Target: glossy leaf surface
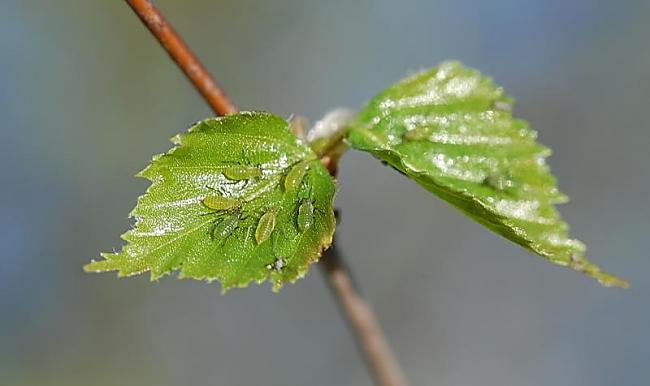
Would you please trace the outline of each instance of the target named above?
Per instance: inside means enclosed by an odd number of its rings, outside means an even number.
[[[128,242],[119,253],[104,253],[102,261],[93,261],[84,268],[88,271],[117,271],[121,277],[150,271],[152,280],[179,269],[181,278],[220,280],[224,289],[246,286],[251,281],[262,282],[270,278],[276,291],[286,282],[292,282],[304,275],[310,263],[315,262],[331,242],[335,224],[332,206],[335,192],[334,182],[308,146],[289,132],[287,122],[272,114],[243,112],[225,117],[204,120],[192,126],[187,133],[177,135],[172,140],[176,146],[165,154],[156,156],[148,167],[138,175],[152,182],[130,215],[136,219],[135,226],[121,237]],[[306,199],[315,206],[313,226],[303,231],[298,224],[298,209]],[[304,171],[297,182],[292,175],[291,190],[285,189],[285,177],[297,164]],[[259,220],[266,214],[262,226]]]
[[[558,191],[555,180],[545,162],[550,150],[536,142],[536,134],[525,121],[513,118],[511,112],[513,100],[488,78],[456,62],[446,62],[435,68],[416,74],[393,85],[372,99],[351,124],[347,139],[352,147],[371,153],[459,209],[465,214],[497,233],[554,263],[581,271],[608,286],[628,286],[625,282],[604,272],[585,259],[585,247],[580,241],[569,238],[567,226],[553,205],[566,202],[566,197]]]

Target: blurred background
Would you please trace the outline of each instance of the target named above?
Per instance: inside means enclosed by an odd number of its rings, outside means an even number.
[[[307,115],[313,122],[333,107],[360,105],[381,89],[411,72],[453,57],[491,76],[518,100],[516,114],[530,121],[541,141],[556,151],[549,161],[571,203],[560,207],[576,236],[588,244],[590,259],[631,282],[629,290],[606,289],[575,272],[552,265],[482,228],[421,188],[364,154],[350,153],[342,160],[336,204],[344,214],[337,234],[341,249],[384,329],[413,385],[590,385],[648,385],[650,351],[650,259],[650,150],[649,112],[650,91],[650,2],[644,1],[397,1],[159,1],[158,5],[241,108]],[[152,284],[146,276],[117,280],[114,274],[85,274],[80,267],[91,259],[122,244],[119,237],[132,223],[126,216],[147,184],[133,177],[154,155],[170,148],[169,137],[212,113],[123,1],[47,1],[3,0],[0,4],[0,298],[0,385],[372,385],[362,359],[317,267],[302,280],[274,295],[265,284],[219,296],[220,285],[168,278]]]

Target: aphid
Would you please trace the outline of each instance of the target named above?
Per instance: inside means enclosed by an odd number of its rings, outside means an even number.
[[[513,188],[516,185],[509,174],[504,175],[498,174],[490,174],[484,179],[483,183],[488,186],[495,190],[500,191],[506,193],[511,193]]]
[[[225,217],[221,222],[217,223],[212,232],[212,239],[219,239],[223,241],[231,235],[234,230],[238,227],[241,215],[241,212],[236,212]]]
[[[407,131],[403,135],[404,139],[411,141],[417,141],[424,140],[428,139],[431,134],[431,129],[427,126],[420,126]]]
[[[255,233],[255,237],[258,245],[267,240],[271,235],[275,227],[276,223],[276,209],[274,208],[269,210],[261,216],[256,229]]]
[[[291,192],[295,190],[301,184],[304,177],[309,168],[309,161],[301,161],[292,166],[285,178],[284,185],[286,192]]]
[[[313,218],[314,210],[313,202],[309,199],[303,199],[303,200],[298,210],[297,220],[297,224],[300,232],[304,232],[309,229],[313,225],[314,221],[314,216]]]
[[[262,170],[258,166],[250,165],[233,165],[229,166],[222,170],[222,174],[227,178],[235,181],[246,180],[260,177],[262,174]]]
[[[211,195],[205,197],[202,201],[203,205],[210,209],[217,211],[223,211],[221,210],[231,211],[240,209],[242,204],[240,200],[231,197],[227,197],[219,195]]]
[[[238,160],[230,161],[227,166],[222,169],[222,174],[227,178],[231,180],[238,181],[251,179],[260,177],[262,175],[262,171],[260,165],[256,165],[252,164],[245,151],[242,148],[241,154]],[[243,159],[244,163],[241,162]]]

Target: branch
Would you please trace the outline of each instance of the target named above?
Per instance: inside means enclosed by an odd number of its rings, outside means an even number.
[[[352,284],[349,273],[345,270],[334,244],[329,253],[322,260],[323,273],[355,333],[358,344],[362,349],[370,370],[379,386],[405,386],[407,383],[388,345],[369,305],[365,303]],[[125,0],[131,7],[201,94],[217,115],[224,115],[238,111],[228,98],[218,84],[161,14],[149,0]],[[334,177],[336,173],[336,160],[326,156],[321,161]]]
[[[393,354],[369,305],[361,298],[339,253],[337,246],[334,242],[332,246],[321,260],[322,271],[338,301],[340,307],[345,313],[357,339],[357,343],[364,355],[366,362],[378,385],[387,386],[406,386],[407,382]]]
[[[160,43],[167,52],[189,79],[211,107],[218,115],[225,115],[237,111],[236,107],[230,101],[218,84],[171,26],[149,0],[127,0],[126,1]]]

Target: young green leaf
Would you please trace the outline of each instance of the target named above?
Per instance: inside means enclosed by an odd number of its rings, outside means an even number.
[[[128,242],[119,253],[102,253],[104,260],[92,262],[85,266],[85,270],[96,272],[116,270],[121,277],[150,271],[152,280],[179,269],[179,277],[221,281],[224,290],[235,286],[242,287],[253,281],[260,283],[267,279],[273,281],[273,289],[277,290],[286,282],[292,282],[304,275],[310,263],[315,262],[331,242],[335,224],[332,205],[335,192],[334,181],[308,146],[289,132],[287,122],[281,118],[267,113],[242,112],[224,117],[204,120],[192,126],[187,133],[177,135],[172,140],[176,146],[165,154],[155,156],[151,164],[138,175],[153,182],[130,215],[136,219],[135,227],[121,237]],[[313,226],[303,230],[297,226],[298,211],[307,196],[315,206]],[[305,174],[290,190],[285,189],[285,177],[298,164]]]
[[[568,200],[557,188],[555,180],[545,162],[551,150],[535,142],[536,134],[525,121],[514,119],[511,114],[513,101],[490,79],[456,62],[446,62],[435,68],[416,74],[393,85],[372,99],[351,124],[347,139],[352,147],[371,153],[459,209],[467,215],[488,228],[554,263],[581,271],[607,286],[628,286],[625,281],[605,273],[584,258],[585,248],[581,242],[568,237],[568,227],[553,205]]]

